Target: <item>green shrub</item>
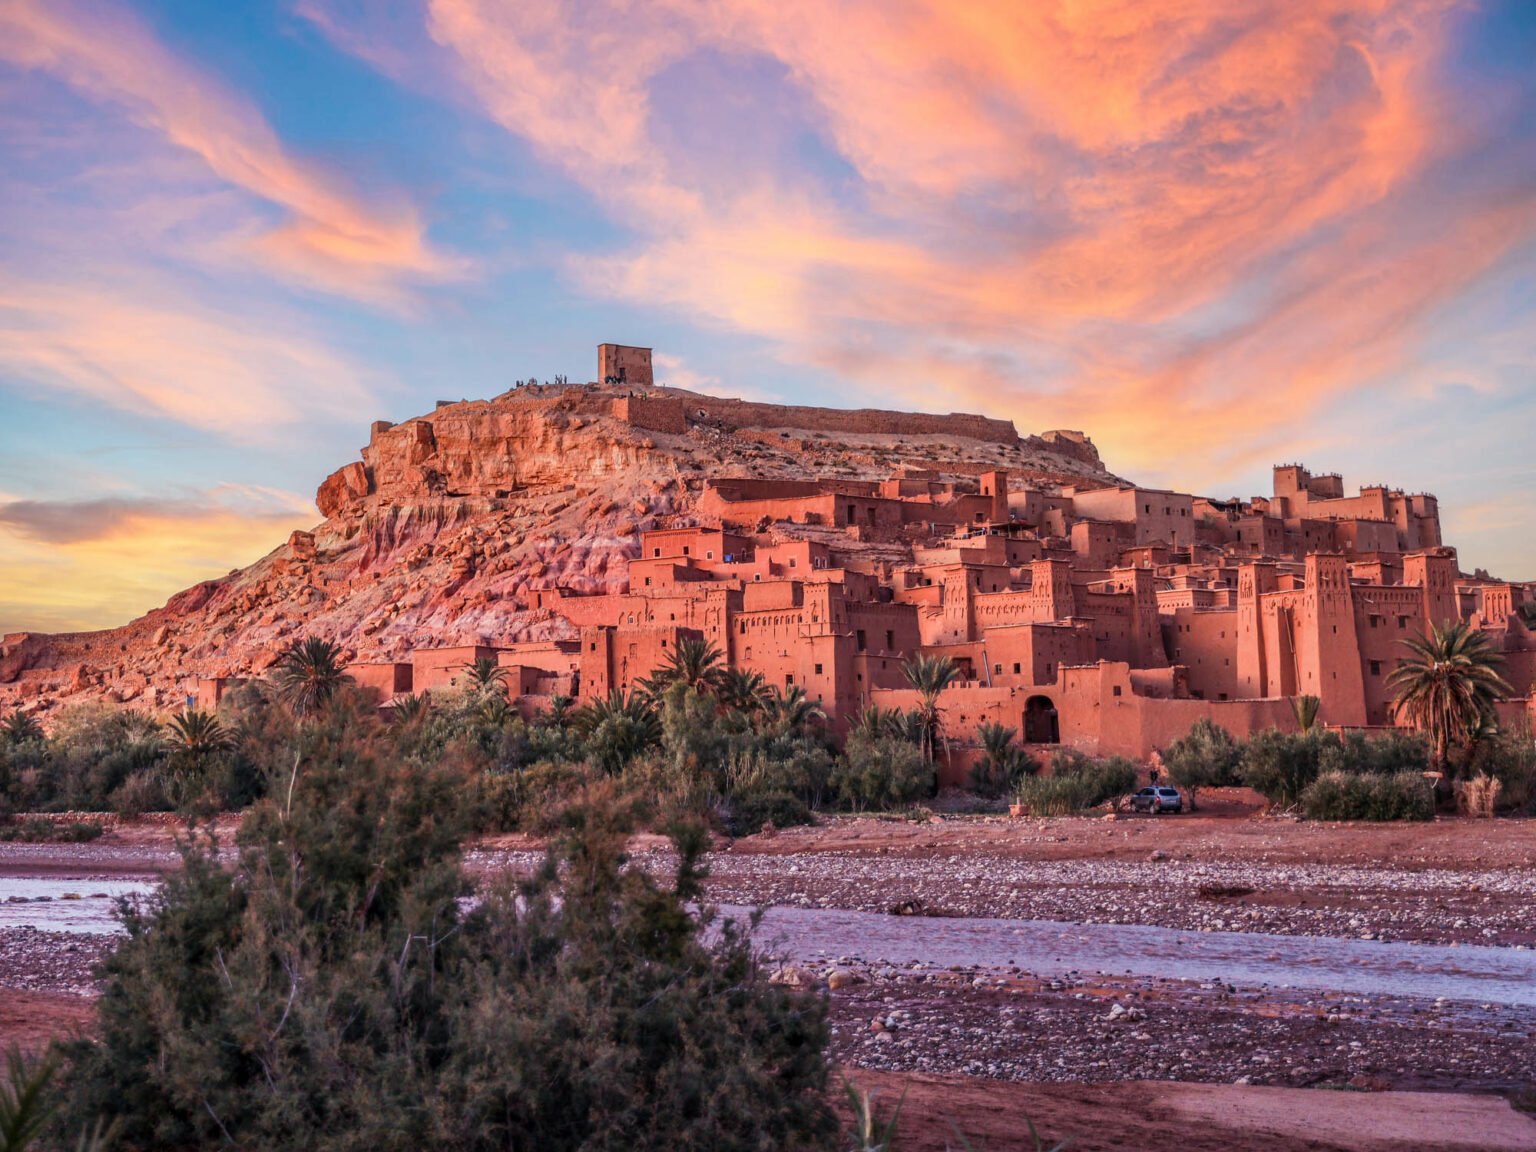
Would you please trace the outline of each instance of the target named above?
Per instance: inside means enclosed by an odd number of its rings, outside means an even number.
[[[1330,771],[1321,775],[1306,788],[1301,797],[1302,810],[1307,819],[1376,821],[1429,820],[1434,816],[1434,797],[1429,783],[1420,775],[1412,773],[1353,773]]]
[[[1473,775],[1486,774],[1498,781],[1498,809],[1504,812],[1536,815],[1536,744],[1528,724],[1522,723],[1479,743],[1471,769]]]
[[[78,843],[91,841],[104,834],[104,826],[98,821],[83,821],[61,822],[44,818],[30,818],[24,820],[0,822],[0,841],[13,842],[51,842]]]
[[[1015,798],[1017,802],[1028,806],[1030,814],[1040,816],[1064,816],[1080,812],[1091,806],[1092,785],[1081,776],[1030,776],[1020,781],[1015,790]]]
[[[1119,798],[1135,789],[1138,773],[1135,763],[1124,757],[1093,757],[1074,749],[1063,748],[1053,753],[1050,776],[1023,777],[1016,786],[1014,794],[1016,802],[1028,805],[1032,815],[1059,816],[1080,812]]]
[[[797,796],[784,792],[755,792],[731,798],[728,806],[727,831],[734,836],[744,836],[757,832],[766,824],[779,828],[809,824],[813,822],[812,812]]]
[[[1429,745],[1419,733],[1396,731],[1370,736],[1357,730],[1340,734],[1331,732],[1317,734],[1319,772],[1336,771],[1385,774],[1408,771],[1421,773],[1429,768]]]
[[[873,736],[855,730],[848,738],[844,756],[833,769],[832,784],[842,805],[855,811],[892,809],[907,805],[932,794],[935,781],[934,770],[920,748],[903,738],[885,735]]]
[[[1223,787],[1233,783],[1240,762],[1241,748],[1228,732],[1207,718],[1200,718],[1186,736],[1174,742],[1163,752],[1162,757],[1172,782],[1186,791],[1189,797],[1189,806],[1192,811],[1196,809],[1196,793],[1201,788]]]
[[[1294,735],[1271,729],[1253,735],[1242,748],[1239,773],[1243,784],[1261,793],[1273,804],[1284,807],[1296,805],[1304,790],[1318,777],[1320,755],[1330,734],[1314,731]]]
[[[241,822],[236,863],[226,868],[208,840],[193,840],[151,906],[124,909],[126,938],[103,966],[104,988],[92,1037],[69,1042],[64,1115],[116,1122],[122,1146],[412,1150],[420,1148],[582,1150],[831,1148],[836,1126],[826,1100],[826,1001],[814,994],[769,984],[741,925],[689,913],[702,899],[704,833],[696,826],[675,829],[679,870],[667,885],[624,865],[624,845],[633,824],[610,781],[594,780],[591,805],[567,809],[568,830],[532,879],[496,881],[472,910],[460,904],[470,887],[459,861],[459,840],[474,817],[470,784],[460,773],[399,763],[377,725],[328,723],[322,704],[301,736],[298,766]]]

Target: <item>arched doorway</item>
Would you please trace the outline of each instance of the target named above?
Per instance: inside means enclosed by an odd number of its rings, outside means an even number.
[[[1037,695],[1029,698],[1026,703],[1023,719],[1024,742],[1035,744],[1054,744],[1060,741],[1058,714],[1052,701],[1047,696]]]

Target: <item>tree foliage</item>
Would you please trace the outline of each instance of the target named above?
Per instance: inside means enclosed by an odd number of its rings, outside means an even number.
[[[1468,743],[1492,724],[1494,700],[1513,691],[1496,670],[1503,657],[1494,649],[1487,634],[1459,621],[1432,627],[1425,636],[1408,638],[1402,642],[1410,653],[1391,674],[1386,684],[1393,690],[1395,710],[1430,737],[1434,764],[1443,770],[1449,765],[1451,747]]]
[[[680,863],[669,884],[622,865],[630,816],[610,795],[593,795],[532,879],[496,883],[471,907],[458,847],[470,820],[464,780],[452,770],[405,765],[392,757],[382,727],[325,711],[303,726],[292,778],[252,809],[239,832],[237,863],[226,869],[206,837],[185,844],[182,864],[148,908],[123,910],[127,937],[105,966],[96,1037],[69,1044],[68,1115],[112,1118],[129,1146],[351,1149],[749,1149],[826,1147],[835,1127],[825,1101],[825,1001],[766,981],[743,926],[689,913],[702,897],[704,835],[695,827],[674,828]]]
[[[1191,812],[1197,808],[1196,796],[1199,789],[1227,786],[1233,783],[1241,758],[1241,747],[1226,730],[1207,718],[1201,717],[1185,736],[1174,742],[1161,754],[1172,782],[1187,791]]]

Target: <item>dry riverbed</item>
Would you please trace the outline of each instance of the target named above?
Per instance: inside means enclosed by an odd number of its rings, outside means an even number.
[[[1200,1148],[1167,1117],[1142,1116],[1120,1143],[1117,1096],[1131,1109],[1165,1091],[1193,1116],[1202,1108],[1239,1118],[1259,1093],[1306,1087],[1367,1091],[1372,1100],[1418,1101],[1386,1089],[1517,1095],[1536,1083],[1536,1005],[1520,993],[1481,999],[1469,974],[1464,995],[1416,995],[1412,981],[1476,971],[1481,962],[1536,963],[1536,823],[1445,820],[1417,826],[1314,825],[1261,816],[1243,795],[1215,796],[1204,816],[1065,820],[947,819],[923,823],[838,817],[817,827],[718,843],[710,858],[712,897],[725,905],[773,905],[792,942],[778,941],[780,978],[831,988],[834,1058],[858,1080],[910,1086],[939,1110],[979,1091],[990,1102],[1028,1099],[1054,1134],[1077,1133],[1077,1147]],[[86,1020],[93,962],[110,943],[102,935],[0,926],[0,1038],[34,1042]],[[83,845],[0,845],[0,902],[9,879],[79,877],[82,897],[91,879],[149,877],[177,864],[169,826],[128,825]],[[1426,1118],[1418,1142],[1397,1144],[1379,1123],[1340,1132],[1290,1131],[1276,1108],[1244,1129],[1266,1148],[1536,1147],[1536,1123],[1488,1098],[1480,1144]],[[1019,923],[1019,933],[1057,932],[1062,963],[922,955],[946,925],[997,932],[999,921]],[[1329,988],[1326,965],[1275,978],[1298,948],[1375,950],[1410,975],[1375,992],[1360,977]],[[528,870],[540,857],[542,843],[516,835],[481,842],[467,860],[478,874]],[[1156,935],[1157,965],[1092,964],[1098,941]],[[664,873],[675,861],[664,840],[640,836],[632,847],[636,864]],[[1006,1108],[983,1127],[979,1148],[1019,1146]],[[1256,966],[1214,976],[1196,963],[1209,955],[1249,955]],[[846,914],[853,924],[831,949],[817,946],[819,926]],[[919,1118],[913,1147],[944,1147],[945,1132]],[[879,924],[878,948],[859,945],[857,924]],[[991,1115],[984,1100],[960,1114],[978,1122]],[[1453,1113],[1468,1097],[1438,1096]]]

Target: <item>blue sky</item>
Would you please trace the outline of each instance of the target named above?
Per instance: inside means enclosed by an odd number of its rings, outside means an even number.
[[[0,0],[0,632],[109,626],[145,610],[188,583],[248,562],[314,519],[313,487],[357,451],[371,419],[417,415],[438,399],[494,395],[525,376],[589,378],[600,340],[654,345],[671,384],[800,402],[987,411],[1029,430],[1088,430],[1113,468],[1138,480],[1222,496],[1265,492],[1271,463],[1294,459],[1362,481],[1436,491],[1464,567],[1536,579],[1536,366],[1536,8],[1446,0],[1264,0],[1013,5],[739,0],[507,5],[484,0],[306,0],[269,4]]]

